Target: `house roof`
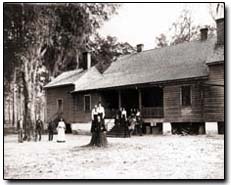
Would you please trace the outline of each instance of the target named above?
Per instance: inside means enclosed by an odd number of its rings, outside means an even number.
[[[75,91],[82,91],[114,87],[124,86],[138,84],[158,82],[191,78],[206,77],[208,76],[208,68],[206,64],[207,57],[212,53],[213,53],[216,39],[212,38],[205,41],[197,41],[187,42],[180,44],[163,48],[144,51],[139,53],[135,53],[118,58],[117,61],[113,62],[109,68],[102,75],[95,78],[89,79],[85,81],[81,84],[76,84]]]
[[[97,67],[91,67],[91,68],[87,70],[79,69],[65,72],[61,74],[54,79],[43,88],[48,88],[61,86],[66,85],[80,85],[84,83],[88,78],[89,80],[94,77],[94,78],[98,77],[97,78],[101,76],[101,73],[95,68]]]
[[[207,59],[206,64],[209,64],[207,65],[213,64],[219,62],[224,62],[224,45],[220,46],[214,49],[213,51]]]
[[[84,72],[82,69],[77,69],[79,70],[75,70],[64,72],[63,73],[59,75],[46,85],[45,84],[44,88],[47,88],[59,86],[70,84],[74,84],[74,82],[80,78]]]

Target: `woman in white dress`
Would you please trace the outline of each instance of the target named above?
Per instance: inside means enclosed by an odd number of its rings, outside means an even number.
[[[65,131],[66,127],[64,122],[62,118],[61,118],[58,124],[57,130],[58,134],[57,138],[57,142],[65,142]]]

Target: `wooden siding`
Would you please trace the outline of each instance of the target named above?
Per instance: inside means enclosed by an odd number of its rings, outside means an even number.
[[[203,121],[202,102],[201,92],[201,88],[199,84],[181,84],[165,86],[164,89],[164,121],[167,122],[199,122]],[[181,87],[184,85],[191,85],[191,106],[187,106],[187,107],[181,105]]]
[[[73,112],[72,105],[73,101],[72,96],[70,93],[70,91],[74,90],[74,86],[72,85],[68,85],[70,86],[65,86],[53,88],[50,88],[46,89],[46,93],[47,109],[47,121],[48,121],[57,114],[58,108],[58,99],[62,99],[63,101],[63,113],[62,115],[65,121],[68,123],[72,122],[72,118]]]
[[[224,121],[224,87],[220,86],[205,86],[204,89],[204,117],[205,121],[210,122],[216,122],[220,121],[220,122]],[[214,65],[210,65],[209,68],[209,77],[207,82],[206,80],[206,83],[211,84],[219,84],[224,85],[224,65],[222,64],[218,64]]]
[[[96,105],[100,99],[100,95],[99,97],[98,93],[93,92],[95,93],[77,93],[73,94],[73,102],[72,106],[73,114],[73,118],[72,122],[75,123],[83,123],[90,122],[91,120],[91,111],[95,104]],[[91,104],[90,111],[85,111],[84,108],[84,95],[90,95],[91,97]]]

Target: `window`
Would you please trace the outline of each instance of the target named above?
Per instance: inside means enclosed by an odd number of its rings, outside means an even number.
[[[62,99],[58,99],[57,101],[58,107],[58,112],[62,112],[63,110],[63,100]]]
[[[182,106],[190,106],[191,104],[191,86],[182,86],[181,89],[181,102]]]
[[[85,95],[84,98],[84,110],[86,111],[90,111],[91,107],[91,96],[89,95]]]

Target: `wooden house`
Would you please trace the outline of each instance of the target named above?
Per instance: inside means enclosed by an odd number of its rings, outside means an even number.
[[[222,133],[224,128],[224,19],[217,19],[217,36],[214,38],[207,38],[208,29],[201,29],[201,39],[163,48],[144,51],[142,49],[143,45],[137,45],[137,52],[117,58],[102,75],[94,66],[91,67],[90,53],[87,53],[86,68],[63,73],[45,86],[47,105],[47,120],[53,119],[56,116],[61,114],[67,123],[85,123],[90,121],[91,108],[100,100],[105,108],[106,112],[106,118],[113,118],[116,110],[120,107],[125,107],[129,114],[130,108],[139,108],[146,124],[160,130],[163,134],[172,133],[172,127],[182,126],[189,124],[196,127],[200,133]]]

